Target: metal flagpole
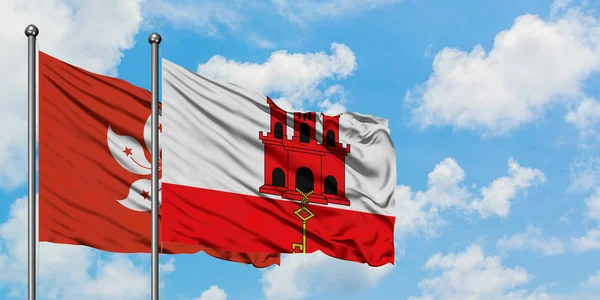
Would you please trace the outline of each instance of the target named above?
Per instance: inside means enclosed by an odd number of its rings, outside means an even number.
[[[152,221],[151,256],[151,278],[152,282],[151,287],[151,300],[159,300],[159,278],[158,229],[158,221],[159,197],[158,193],[159,188],[158,175],[159,142],[158,128],[159,124],[158,113],[158,54],[161,37],[158,33],[153,33],[149,36],[148,40],[151,45],[151,89],[152,95],[151,110],[151,149],[152,147],[151,180]]]
[[[38,28],[32,24],[25,28],[25,34],[28,39],[28,300],[36,300],[36,235],[37,231],[36,212],[36,129],[37,125],[36,120],[36,97],[37,93],[36,80],[36,57],[37,53],[36,48],[36,38],[39,32]]]

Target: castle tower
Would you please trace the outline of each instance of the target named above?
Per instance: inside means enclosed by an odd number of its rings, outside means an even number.
[[[328,202],[345,205],[349,205],[349,201],[345,196],[345,157],[350,151],[350,144],[345,147],[339,142],[339,121],[340,115],[334,116],[329,116],[323,115],[323,138],[322,143],[327,151],[326,155],[322,158],[323,188],[322,193]]]
[[[294,138],[298,137],[299,141],[305,143],[310,143],[311,139],[316,141],[316,113],[312,112],[305,113],[295,112],[294,115]]]
[[[332,147],[336,146],[339,142],[339,121],[340,115],[334,116],[329,116],[323,115],[323,137],[322,144],[328,147]]]
[[[314,112],[294,113],[293,122],[294,133],[291,139],[287,139],[287,113],[275,105],[270,98],[266,98],[270,108],[270,131],[266,133],[260,132],[259,137],[265,146],[265,164],[264,183],[259,189],[260,193],[278,195],[285,199],[301,200],[302,196],[297,190],[303,193],[313,192],[309,198],[310,202],[326,204],[333,203],[344,205],[350,205],[349,201],[345,196],[345,157],[350,151],[350,146],[344,147],[339,141],[339,116],[323,116],[323,141],[316,141],[316,127],[318,114]]]
[[[271,99],[267,97],[267,101],[270,108],[270,131],[266,133],[260,132],[259,137],[265,146],[265,158],[264,181],[264,185],[260,188],[258,192],[270,194],[280,194],[287,190],[287,154],[283,146],[283,141],[287,139],[287,116],[286,112],[278,107]]]

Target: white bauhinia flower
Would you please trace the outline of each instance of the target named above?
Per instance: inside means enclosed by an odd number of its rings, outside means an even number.
[[[144,153],[144,147],[135,138],[128,136],[116,134],[109,125],[107,133],[107,137],[109,149],[112,155],[119,164],[126,170],[134,174],[144,176],[151,175],[151,162],[148,161]],[[151,211],[151,180],[140,178],[131,184],[127,198],[117,201],[124,206],[132,210],[139,211]],[[145,146],[151,154],[152,153],[151,140],[151,115],[146,120],[143,133]],[[158,170],[162,171],[162,148],[159,143],[159,161]],[[162,133],[161,111],[159,109],[159,140]],[[159,207],[162,202],[161,192],[161,181],[159,177]]]

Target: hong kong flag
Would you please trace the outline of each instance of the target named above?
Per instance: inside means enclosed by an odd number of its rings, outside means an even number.
[[[151,173],[150,134],[150,93],[125,81],[95,74],[63,62],[40,51],[39,59],[39,241],[87,246],[107,251],[125,253],[150,252],[151,237],[150,192]],[[264,267],[279,263],[279,253],[253,253],[224,250],[197,245],[186,245],[170,242],[161,242],[158,247],[162,253],[192,253],[203,251],[217,258]]]
[[[349,113],[333,116],[310,112],[286,112],[267,97],[235,85],[210,80],[163,59],[163,168],[163,240],[194,244],[234,251],[305,253],[320,251],[332,257],[379,266],[394,262],[394,194],[396,182],[395,153],[386,120],[371,116]]]

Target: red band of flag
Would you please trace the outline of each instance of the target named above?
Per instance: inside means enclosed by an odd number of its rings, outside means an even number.
[[[208,247],[233,251],[292,253],[293,245],[302,243],[302,220],[293,212],[302,206],[299,202],[266,198],[255,196],[163,183],[162,188],[164,202],[162,208],[162,213],[165,218],[170,218],[170,222],[162,222],[162,237],[164,241],[204,245]],[[394,243],[393,230],[395,217],[310,204],[310,211],[316,216],[307,222],[306,252],[310,253],[319,250],[327,255],[347,260],[366,263],[372,266],[379,266],[389,263],[394,263]],[[185,199],[196,199],[189,202]]]

